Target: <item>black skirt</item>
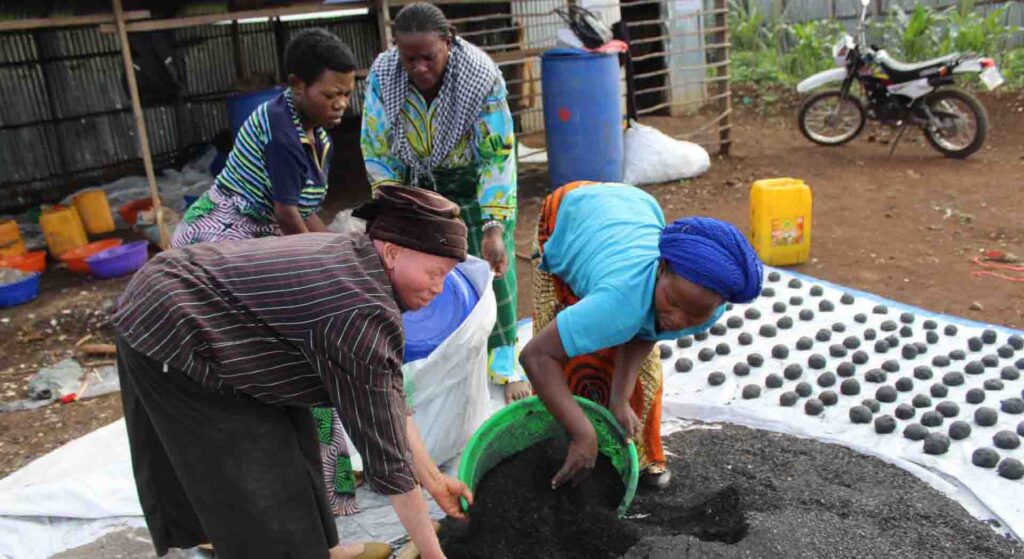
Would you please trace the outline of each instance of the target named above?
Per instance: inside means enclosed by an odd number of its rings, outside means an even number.
[[[315,427],[309,408],[275,407],[229,389],[219,392],[205,389],[174,368],[165,371],[163,365],[139,353],[118,337],[117,352],[123,402],[135,480],[144,515],[158,556],[164,556],[170,548],[190,548],[202,543],[212,543],[218,558],[227,559],[325,559],[339,540],[334,518],[326,497]]]

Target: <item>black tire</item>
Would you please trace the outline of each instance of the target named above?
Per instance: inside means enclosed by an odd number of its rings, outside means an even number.
[[[973,141],[964,148],[957,150],[951,150],[941,145],[934,135],[938,132],[924,128],[925,136],[932,147],[947,157],[961,159],[968,157],[981,148],[987,136],[988,122],[987,113],[982,104],[972,95],[957,87],[944,87],[927,95],[922,101],[928,104],[928,107],[934,111],[932,104],[946,98],[958,99],[968,106],[974,114],[977,125],[977,130]]]
[[[864,128],[866,121],[866,115],[864,107],[860,99],[852,95],[847,98],[854,104],[858,112],[859,122],[855,130],[852,134],[837,141],[832,142],[822,141],[813,137],[806,127],[806,121],[807,113],[812,106],[824,99],[832,97],[839,97],[843,94],[838,90],[831,90],[818,93],[807,99],[802,105],[798,114],[798,127],[805,138],[814,143],[825,146],[837,146],[842,145],[852,140],[858,136]]]

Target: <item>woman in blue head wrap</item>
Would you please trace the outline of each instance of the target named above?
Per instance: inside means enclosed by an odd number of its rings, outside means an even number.
[[[572,438],[564,465],[551,481],[554,487],[571,480],[575,485],[592,470],[598,453],[596,432],[572,397],[578,395],[607,406],[637,444],[643,484],[661,488],[670,480],[660,439],[662,366],[655,342],[708,330],[722,314],[726,302],[747,303],[760,294],[763,267],[752,247],[734,226],[712,218],[690,217],[666,225],[661,208],[654,198],[637,188],[623,184],[577,182],[551,192],[542,205],[534,254],[534,336],[521,353],[521,362],[538,396]]]

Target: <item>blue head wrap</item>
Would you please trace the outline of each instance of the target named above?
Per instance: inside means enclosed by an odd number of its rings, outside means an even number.
[[[763,266],[752,246],[735,226],[720,220],[703,217],[689,217],[677,220],[664,228],[660,234],[659,245],[661,256],[675,273],[681,277],[721,295],[725,301],[735,303],[748,303],[760,294],[763,278]]]

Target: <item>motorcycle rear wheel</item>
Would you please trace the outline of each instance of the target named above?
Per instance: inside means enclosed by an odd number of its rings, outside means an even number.
[[[927,104],[933,115],[942,122],[942,128],[924,127],[925,136],[932,147],[947,157],[960,159],[968,157],[982,147],[987,136],[988,120],[987,114],[981,103],[972,95],[958,88],[952,87],[944,87],[927,95],[922,101]]]
[[[862,102],[857,97],[849,96],[844,99],[840,90],[819,92],[806,100],[801,107],[798,118],[798,126],[805,138],[820,145],[831,146],[841,145],[857,137],[865,126],[866,114]],[[828,133],[829,129],[838,131],[833,134]]]

